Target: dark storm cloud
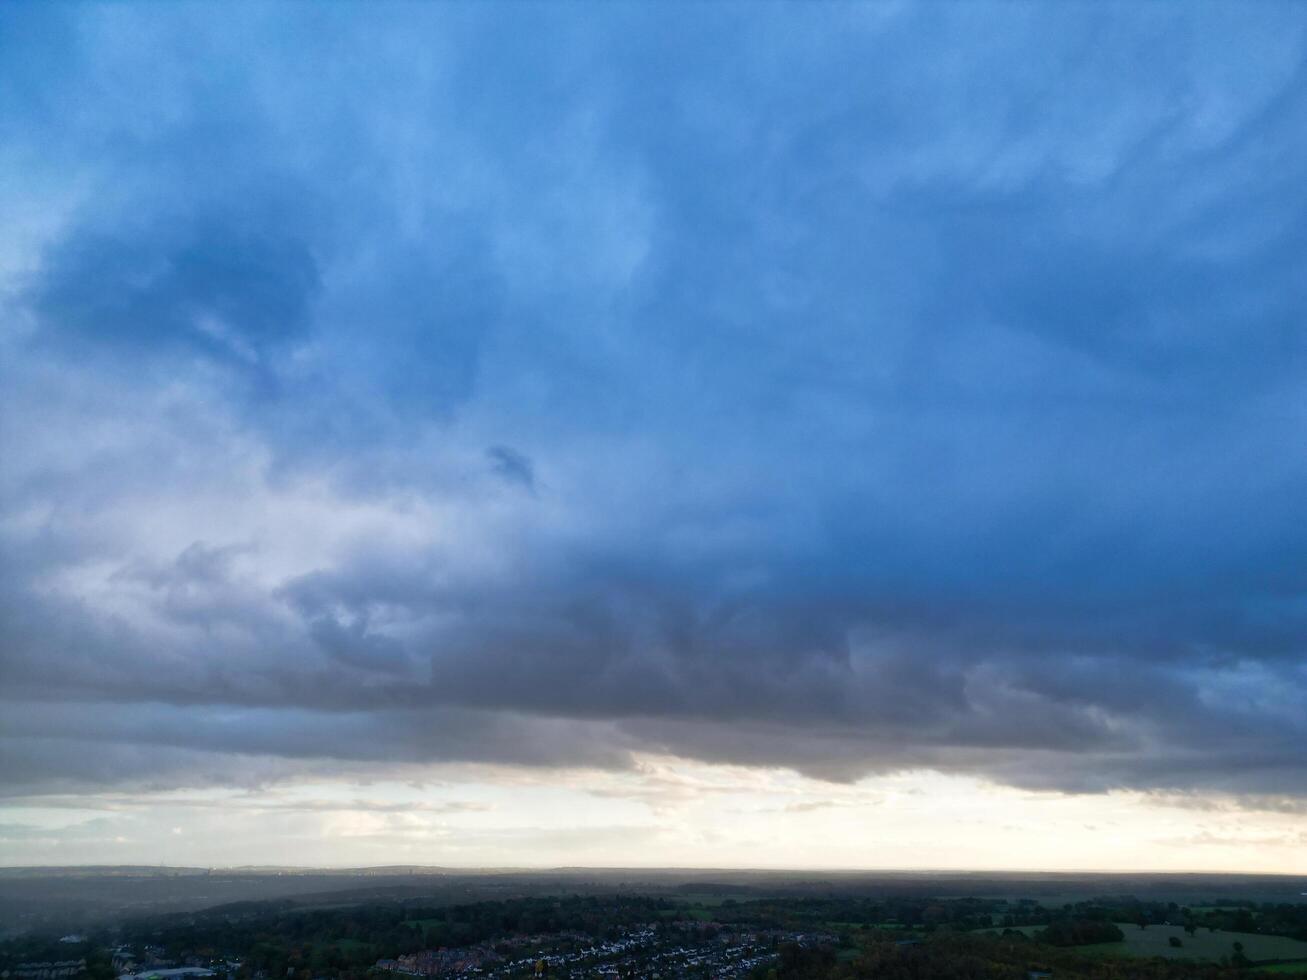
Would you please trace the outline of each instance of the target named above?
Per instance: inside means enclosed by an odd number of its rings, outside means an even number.
[[[303,243],[276,235],[275,229],[243,230],[220,218],[198,220],[182,230],[170,226],[142,228],[129,238],[88,234],[69,239],[49,254],[30,303],[51,333],[66,332],[83,350],[92,343],[124,346],[138,356],[143,349],[191,348],[219,358],[257,363],[269,348],[283,344],[306,329],[319,278],[315,264]]]
[[[492,446],[487,449],[486,453],[491,463],[493,471],[508,483],[517,484],[533,494],[535,493],[535,483],[534,466],[529,457],[518,451],[506,446]]]
[[[461,760],[619,767],[641,750],[797,770],[835,780],[916,766],[971,773],[1034,788],[1307,795],[1306,335],[1307,99],[1302,81],[1307,23],[1299,9],[952,9],[943,23],[887,8],[833,7],[799,21],[783,9],[603,10],[380,7],[365,21],[347,7],[266,12],[146,11],[125,6],[54,9],[0,42],[13,84],[0,94],[3,340],[0,618],[0,782],[12,789],[259,784],[294,775]]]

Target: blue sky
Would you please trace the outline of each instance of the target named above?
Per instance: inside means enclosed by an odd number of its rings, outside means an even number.
[[[1300,5],[124,5],[7,5],[0,15],[0,608],[0,781],[14,810],[5,855],[97,855],[94,834],[69,853],[49,830],[112,799],[150,813],[150,794],[331,792],[365,781],[501,780],[496,813],[514,813],[510,787],[553,774],[592,801],[614,798],[607,781],[727,772],[833,794],[903,778],[1076,800],[1178,800],[1278,819],[1307,797],[1307,335],[1307,15]],[[595,860],[622,861],[622,834]]]

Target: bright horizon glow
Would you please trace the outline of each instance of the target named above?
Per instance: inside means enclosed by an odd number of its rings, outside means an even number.
[[[1185,872],[1307,874],[1307,841],[1300,812],[1250,811],[1233,800],[1155,798],[1132,792],[1077,796],[1019,791],[972,779],[921,772],[867,779],[851,785],[824,783],[783,771],[707,765],[649,756],[631,773],[567,772],[553,775],[498,767],[447,767],[390,781],[293,783],[266,790],[32,797],[0,814],[0,825],[27,827],[25,838],[2,840],[0,865],[150,864],[221,867],[258,866],[341,868],[404,865],[455,868],[678,868],[841,871]]]

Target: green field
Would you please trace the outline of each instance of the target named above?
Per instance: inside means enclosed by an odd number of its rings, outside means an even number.
[[[1262,966],[1253,968],[1252,972],[1261,973],[1269,973],[1294,976],[1307,977],[1307,962],[1299,963],[1286,963]]]
[[[1283,973],[1307,972],[1307,942],[1284,937],[1221,931],[1211,932],[1201,927],[1193,937],[1187,935],[1182,926],[1152,925],[1142,930],[1134,923],[1116,923],[1126,937],[1123,942],[1097,944],[1075,947],[1084,952],[1108,956],[1157,956],[1174,959],[1203,959],[1216,960],[1234,954],[1233,942],[1242,942],[1244,955],[1251,961],[1274,960],[1301,960],[1305,962],[1282,964],[1264,968],[1269,971]],[[1032,938],[1044,927],[1038,926],[1021,926],[1017,930]],[[1178,948],[1169,945],[1172,936],[1180,939],[1182,946]],[[986,929],[981,931],[998,934],[1000,929]]]
[[[1106,955],[1155,956],[1182,959],[1217,959],[1234,954],[1233,942],[1242,942],[1244,955],[1251,960],[1307,960],[1307,942],[1283,937],[1199,929],[1193,937],[1187,935],[1182,926],[1153,925],[1141,930],[1136,924],[1117,923],[1126,937],[1124,942],[1100,944],[1080,948]],[[1170,946],[1170,937],[1178,937],[1183,945],[1178,948]]]

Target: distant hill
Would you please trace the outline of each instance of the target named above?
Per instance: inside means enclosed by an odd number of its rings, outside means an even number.
[[[0,868],[0,936],[39,930],[81,931],[136,915],[192,911],[240,902],[291,901],[298,905],[357,904],[367,902],[420,902],[442,905],[486,899],[551,894],[683,894],[709,891],[735,897],[931,895],[1029,897],[1049,902],[1128,894],[1151,899],[1188,903],[1244,900],[1298,902],[1307,888],[1306,877],[1258,875],[917,872],[770,871],[713,869],[564,868],[541,870],[395,866],[349,869],[278,867],[207,868],[128,866]]]

